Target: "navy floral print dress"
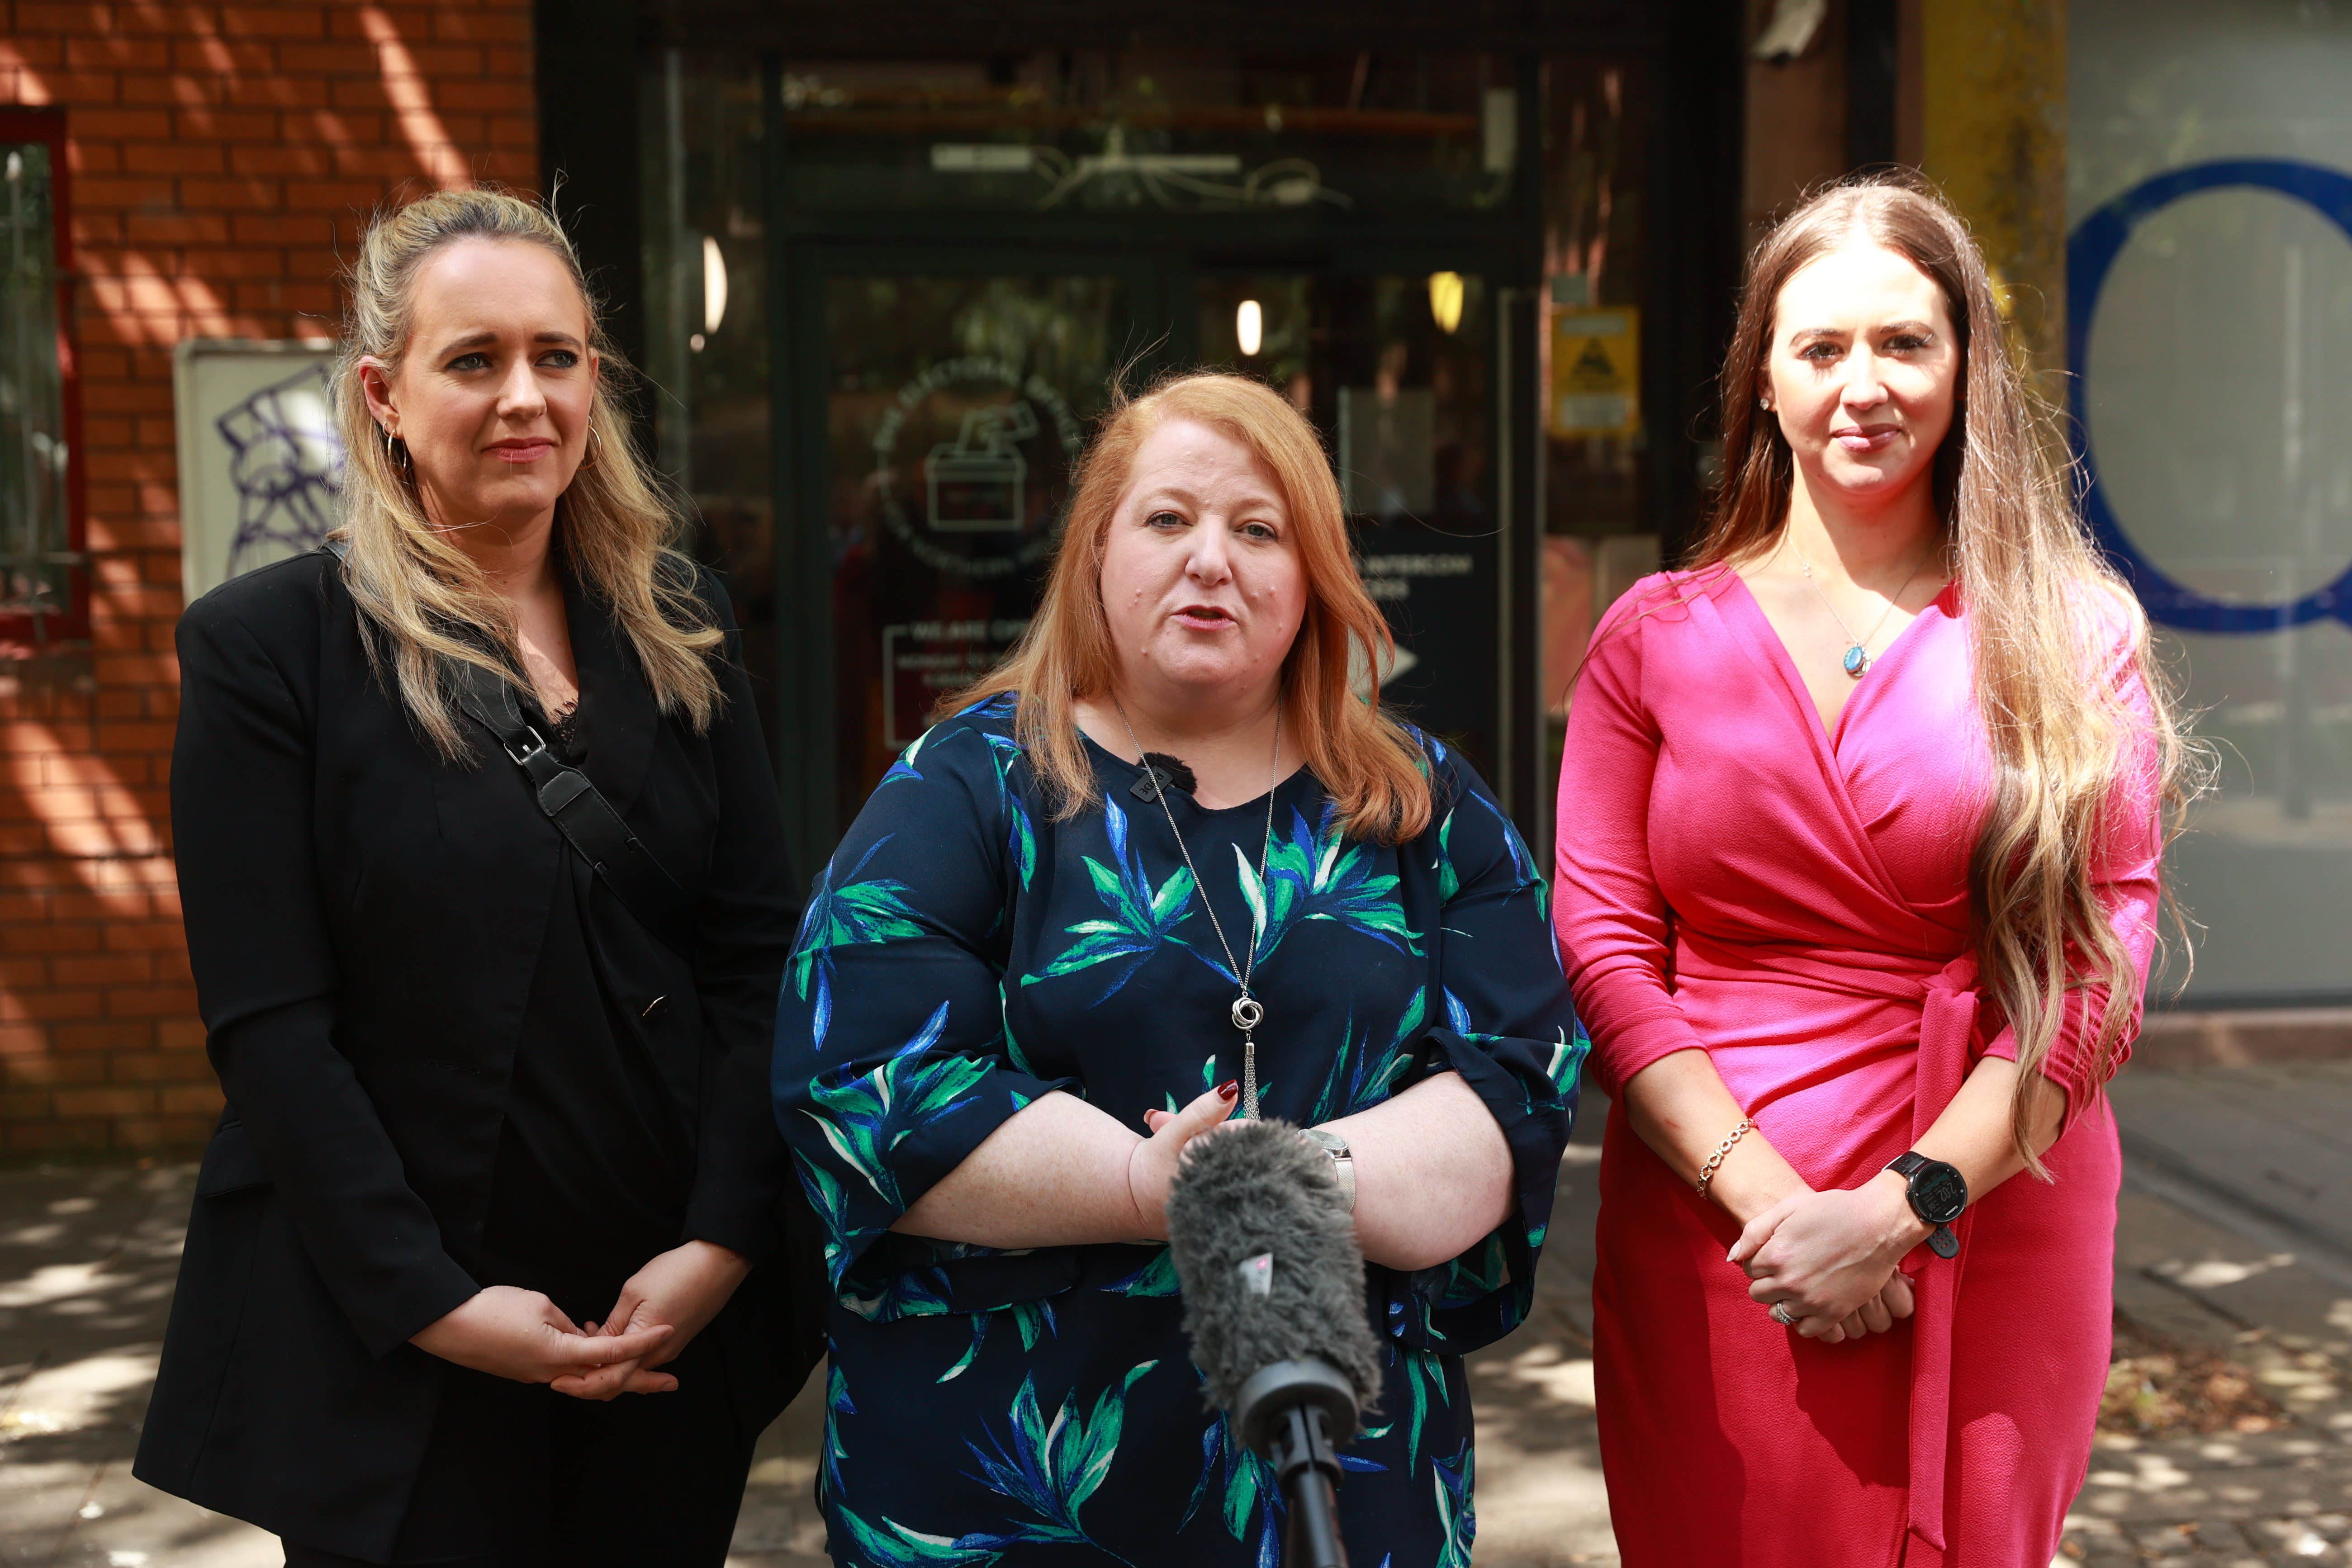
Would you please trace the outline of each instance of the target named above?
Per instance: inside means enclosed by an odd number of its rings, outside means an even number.
[[[888,1226],[1017,1110],[1055,1089],[1079,1095],[1140,1132],[1147,1109],[1174,1109],[1241,1072],[1240,1042],[1227,1017],[1236,984],[1203,907],[1213,904],[1230,941],[1254,942],[1262,1113],[1311,1125],[1360,1111],[1436,1071],[1458,1071],[1497,1118],[1515,1163],[1516,1213],[1463,1257],[1415,1274],[1369,1267],[1368,1308],[1387,1350],[1386,1392],[1345,1454],[1340,1510],[1351,1560],[1365,1568],[1467,1568],[1474,1528],[1472,1416],[1461,1355],[1507,1334],[1526,1313],[1586,1047],[1556,955],[1542,882],[1521,842],[1474,771],[1434,740],[1423,741],[1436,809],[1429,830],[1395,849],[1346,838],[1322,786],[1303,768],[1275,791],[1273,843],[1260,874],[1266,801],[1208,811],[1172,788],[1169,798],[1202,879],[1189,872],[1159,805],[1132,793],[1141,771],[1088,742],[1103,802],[1057,824],[1013,735],[1009,696],[942,721],[907,751],[876,791],[816,886],[783,987],[773,1079],[778,1120],[825,1227],[834,1284],[828,1417],[819,1483],[835,1562],[866,1568],[975,1568],[988,1564],[1244,1565],[1276,1563],[1283,1506],[1269,1472],[1204,1405],[1167,1247],[1124,1243],[1010,1252],[892,1234]]]

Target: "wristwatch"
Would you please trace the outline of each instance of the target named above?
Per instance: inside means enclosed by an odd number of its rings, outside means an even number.
[[[1341,1193],[1350,1212],[1355,1207],[1357,1191],[1352,1152],[1344,1138],[1323,1128],[1307,1128],[1302,1130],[1306,1137],[1316,1144],[1329,1159]]]
[[[1959,1246],[1949,1226],[1963,1213],[1969,1199],[1966,1181],[1958,1168],[1912,1151],[1902,1154],[1885,1167],[1906,1178],[1906,1198],[1916,1217],[1932,1228],[1927,1244],[1938,1257],[1948,1259],[1956,1256]]]

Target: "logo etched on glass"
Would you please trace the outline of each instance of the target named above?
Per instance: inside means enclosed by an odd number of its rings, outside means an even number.
[[[1027,463],[1016,445],[1037,436],[1040,427],[1031,403],[1024,399],[1000,408],[966,412],[957,440],[934,445],[924,463],[929,525],[935,530],[957,531],[1019,531],[1026,522],[1024,498]]]
[[[1025,571],[1050,553],[1058,531],[1055,473],[1076,461],[1085,447],[1082,430],[1067,402],[1050,383],[1008,361],[987,355],[968,355],[934,363],[902,386],[886,406],[870,440],[877,463],[868,480],[883,524],[916,560],[935,570],[974,580],[1005,577]],[[911,447],[926,454],[919,463],[900,463],[900,443],[913,423]],[[909,504],[914,485],[918,467],[924,494],[919,511]],[[953,439],[923,441],[952,428]]]

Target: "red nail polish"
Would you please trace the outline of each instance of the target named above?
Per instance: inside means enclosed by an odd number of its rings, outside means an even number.
[[[1230,1080],[1217,1088],[1216,1092],[1221,1099],[1230,1101],[1239,1098],[1239,1080]]]

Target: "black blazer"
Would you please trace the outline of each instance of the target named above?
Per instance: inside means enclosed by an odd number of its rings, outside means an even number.
[[[215,590],[188,609],[177,629],[183,697],[172,777],[173,828],[192,967],[226,1109],[204,1160],[163,1360],[133,1473],[158,1488],[321,1548],[376,1560],[389,1555],[436,1408],[443,1363],[405,1342],[471,1294],[517,1037],[555,891],[573,853],[538,808],[520,772],[470,719],[474,765],[442,761],[372,670],[338,561],[320,551],[261,569]],[[744,1288],[763,1326],[726,1357],[747,1420],[763,1424],[794,1392],[820,1350],[822,1282],[793,1278],[814,1266],[814,1232],[770,1110],[767,1074],[778,988],[798,917],[771,769],[725,592],[705,573],[697,588],[730,637],[719,670],[727,705],[705,735],[659,712],[626,639],[603,610],[571,589],[573,653],[597,708],[591,777],[663,865],[698,897],[690,952],[683,956],[627,919],[598,923],[637,932],[615,984],[671,1001],[637,1027],[697,1142],[685,1233],[766,1259]]]

